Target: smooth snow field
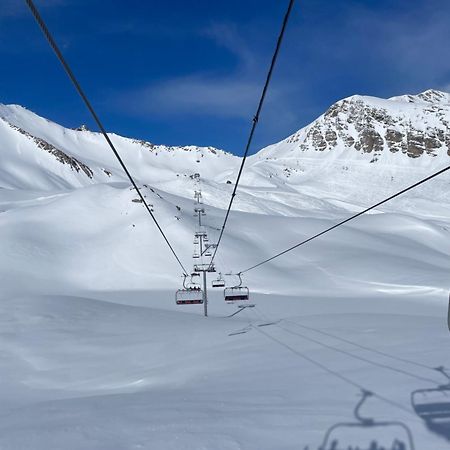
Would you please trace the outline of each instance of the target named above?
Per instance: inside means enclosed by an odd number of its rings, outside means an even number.
[[[0,420],[0,450],[306,450],[442,450],[450,448],[450,381],[439,367],[450,368],[450,337],[447,320],[450,262],[450,174],[446,174],[388,204],[280,258],[244,274],[253,306],[234,315],[237,306],[225,304],[222,290],[210,287],[215,275],[208,275],[209,318],[203,317],[203,305],[175,305],[175,291],[181,287],[181,270],[97,133],[66,129],[17,106],[0,106]],[[281,144],[251,156],[215,263],[220,273],[239,272],[318,232],[449,163],[447,153],[413,159],[396,152],[373,164],[370,155],[345,152],[341,147],[337,153],[299,152]],[[193,235],[195,230],[193,174],[199,172],[206,214],[204,225],[212,243],[217,238],[229,198],[240,158],[211,148],[147,146],[134,140],[111,135],[136,178],[147,201],[187,269],[192,270]],[[295,176],[283,176],[287,164],[304,167]],[[90,167],[92,178],[77,166],[80,162]],[[227,276],[227,285],[236,284],[236,277]]]
[[[211,317],[205,320],[195,306],[192,314],[157,308],[172,300],[172,292],[147,293],[139,296],[124,292],[107,301],[108,293],[97,293],[96,298],[65,296],[25,296],[3,300],[1,304],[1,345],[2,401],[0,448],[5,449],[283,449],[318,448],[327,429],[336,423],[355,421],[352,412],[359,398],[359,389],[339,377],[344,377],[381,396],[368,399],[361,414],[382,421],[401,421],[411,429],[416,449],[447,449],[450,435],[448,424],[434,433],[413,411],[410,401],[413,391],[445,385],[446,379],[437,372],[417,364],[432,367],[448,363],[448,332],[444,319],[446,311],[439,295],[424,293],[417,295],[309,298],[271,295],[254,295],[256,307],[232,318],[222,318],[231,311],[215,294],[211,302]],[[406,438],[402,427],[381,426],[357,430],[337,430],[340,442],[376,441],[381,445]],[[116,301],[135,303],[130,307]]]

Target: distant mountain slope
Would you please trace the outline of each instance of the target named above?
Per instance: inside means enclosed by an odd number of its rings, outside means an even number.
[[[68,129],[41,117],[18,105],[0,105],[0,142],[3,157],[0,171],[0,186],[31,189],[45,189],[75,187],[97,183],[127,180],[102,135],[82,128],[76,130]],[[224,169],[237,166],[237,158],[230,154],[212,147],[185,146],[181,147],[158,145],[140,140],[127,138],[111,133],[110,137],[137,180],[144,182],[169,180],[173,181],[175,177],[194,173],[206,165],[208,175],[212,178],[221,174]],[[25,167],[34,168],[33,173],[21,173]],[[41,179],[42,172],[46,173],[45,181]]]
[[[73,288],[110,290],[159,288],[174,289],[180,284],[179,268],[129,184],[101,135],[84,129],[71,130],[42,118],[20,106],[0,106],[0,233],[0,283],[4,292],[72,292]],[[415,96],[404,96],[386,100],[356,96],[338,102],[311,124],[283,141],[265,148],[248,159],[217,260],[221,272],[244,269],[302,240],[407,185],[450,163],[447,146],[449,110],[448,94],[429,91]],[[343,228],[250,273],[247,280],[261,292],[319,292],[325,279],[333,288],[349,292],[357,285],[371,292],[378,289],[433,289],[448,284],[448,249],[442,248],[450,229],[450,173],[436,179]],[[194,173],[201,173],[201,187],[207,212],[206,225],[212,244],[217,239],[241,158],[210,147],[168,147],[109,134],[142,189],[143,194],[188,269],[192,268],[193,235],[196,225],[193,215]],[[424,135],[422,152],[413,136]],[[400,132],[403,137],[392,144],[388,138]],[[324,149],[318,133],[323,136],[328,145]],[[370,147],[368,136],[375,136]]]
[[[364,205],[376,201],[450,163],[450,94],[429,90],[417,95],[406,95],[385,99],[363,96],[353,96],[337,102],[315,121],[278,143],[268,146],[249,158],[243,174],[235,205],[236,210],[265,214],[273,212],[296,216],[298,208],[328,210],[328,206],[353,209],[348,203]],[[75,130],[65,128],[16,105],[0,105],[0,143],[2,151],[2,163],[0,167],[0,187],[46,190],[75,188],[99,183],[128,182],[124,174],[102,136],[83,127]],[[171,147],[124,137],[111,133],[110,136],[136,180],[182,197],[192,198],[192,174],[200,172],[204,183],[205,200],[214,207],[226,208],[241,158],[211,147]],[[432,202],[447,202],[445,193],[447,180],[443,177],[423,187],[416,193],[420,198]],[[408,201],[403,199],[393,204],[395,210],[409,211]]]
[[[297,148],[303,152],[312,150],[321,152],[338,149],[350,149],[371,155],[371,162],[388,159],[388,154],[402,153],[412,158],[417,158],[423,155],[433,156],[450,155],[450,94],[432,90],[416,95],[409,95],[384,99],[356,95],[340,101],[331,106],[325,113],[310,125],[293,134],[281,143],[291,151]]]
[[[353,96],[336,103],[311,124],[278,143],[265,148],[251,158],[251,171],[257,172],[264,178],[290,187],[303,194],[309,194],[316,198],[335,200],[365,205],[376,201],[450,164],[450,94],[430,90],[417,95],[406,95],[385,100],[373,97]],[[421,188],[411,195],[428,199],[432,203],[436,200],[447,202],[448,177],[441,176]],[[409,210],[407,199],[401,199],[391,204],[395,210]]]

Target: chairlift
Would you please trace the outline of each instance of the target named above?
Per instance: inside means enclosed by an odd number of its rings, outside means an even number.
[[[412,392],[411,397],[411,403],[414,410],[418,416],[424,420],[429,429],[450,439],[450,376],[443,367],[435,368],[448,379],[449,383],[435,388],[418,389]]]
[[[233,304],[237,302],[239,303],[243,301],[245,302],[249,301],[249,291],[248,287],[242,286],[242,280],[240,272],[237,276],[239,277],[239,284],[235,286],[229,287],[224,288],[224,298],[227,303],[231,303]]]
[[[212,281],[212,287],[215,288],[220,288],[225,287],[225,281],[223,278],[221,273],[219,273],[219,275],[217,279]]]
[[[203,291],[197,284],[193,283],[192,278],[196,275],[192,274],[191,276],[191,280],[188,286],[186,286],[186,275],[184,275],[183,288],[176,291],[175,299],[177,305],[195,304],[203,304],[204,301],[203,296]]]
[[[196,259],[200,258],[200,255],[198,253],[194,253],[193,256],[194,259]]]
[[[206,250],[204,254],[205,257],[211,257],[212,255],[211,251],[207,250]]]
[[[344,422],[338,423],[330,427],[325,435],[319,450],[350,450],[359,449],[382,450],[414,450],[414,443],[411,431],[407,425],[399,421],[377,421],[371,418],[361,417],[359,410],[368,397],[373,396],[373,393],[363,390],[362,397],[355,407],[353,413],[356,419],[354,422]]]
[[[217,272],[213,263],[206,263],[204,264],[194,264],[194,271],[197,272],[208,272],[212,273]]]

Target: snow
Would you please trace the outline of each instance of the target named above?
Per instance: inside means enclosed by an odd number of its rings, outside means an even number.
[[[228,318],[236,309],[223,301],[221,290],[210,289],[209,318],[202,317],[203,305],[175,306],[174,294],[181,284],[180,269],[151,221],[99,134],[65,129],[17,105],[0,106],[0,236],[0,401],[0,449],[183,449],[238,449],[263,450],[318,449],[328,428],[339,422],[352,422],[361,387],[376,394],[361,407],[361,415],[381,421],[401,421],[412,431],[416,450],[442,450],[449,447],[450,429],[433,430],[415,413],[410,396],[417,390],[441,386],[449,381],[433,367],[449,366],[447,313],[450,261],[449,175],[445,174],[417,190],[244,276],[256,306]],[[373,155],[361,154],[341,146],[327,152],[303,151],[285,139],[250,157],[216,262],[221,273],[241,271],[325,228],[448,163],[447,152],[412,159],[404,154],[384,152],[375,165],[369,162]],[[213,148],[165,147],[110,134],[183,263],[191,268],[192,239],[195,223],[193,212],[194,173],[201,173],[208,233],[212,242],[217,238],[226,208],[240,161],[238,157]],[[436,104],[445,109],[448,102],[443,97],[427,94],[386,100],[362,97],[364,102],[391,106],[391,114],[413,115]],[[372,439],[389,449],[393,438],[404,439],[402,428],[383,427],[338,431],[340,441]],[[38,146],[32,135],[89,167],[92,179]],[[433,117],[443,112],[425,113],[436,127]],[[308,129],[297,132],[302,140]]]

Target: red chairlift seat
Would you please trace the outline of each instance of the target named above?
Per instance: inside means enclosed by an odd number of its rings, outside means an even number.
[[[229,303],[233,303],[237,301],[249,301],[249,291],[248,287],[236,286],[234,287],[229,287],[224,289],[224,297],[225,301]]]
[[[176,305],[197,304],[203,304],[203,290],[199,287],[192,287],[190,288],[180,289],[176,291]]]

